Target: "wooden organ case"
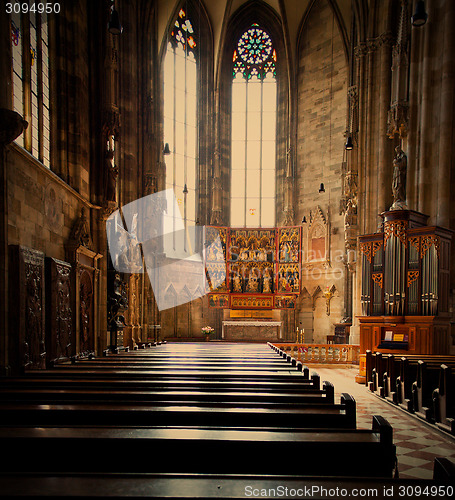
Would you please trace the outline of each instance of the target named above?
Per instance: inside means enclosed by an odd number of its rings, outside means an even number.
[[[441,227],[427,226],[428,216],[411,210],[394,210],[382,213],[383,223],[383,232],[361,236],[359,241],[362,263],[361,296],[362,316],[359,317],[360,325],[360,352],[364,353],[369,350],[386,353],[449,354],[450,325],[449,320],[449,295],[450,251],[452,231]]]

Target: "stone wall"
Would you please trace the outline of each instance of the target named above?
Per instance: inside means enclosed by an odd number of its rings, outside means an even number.
[[[342,39],[334,13],[328,2],[321,1],[314,3],[302,29],[299,47],[297,120],[297,147],[296,188],[296,221],[301,222],[304,216],[307,222],[303,226],[304,246],[302,286],[311,297],[315,296],[311,303],[302,300],[298,318],[299,326],[305,329],[307,341],[324,342],[326,335],[333,334],[333,324],[339,322],[344,316],[344,234],[343,219],[339,212],[342,193],[342,173],[346,124],[348,65]],[[330,315],[327,314],[326,301],[322,293],[332,286],[336,289],[330,302]],[[312,243],[317,236],[324,248],[321,254],[316,252],[317,245]],[[319,192],[320,183],[324,183],[325,192]],[[317,293],[318,286],[322,292]]]

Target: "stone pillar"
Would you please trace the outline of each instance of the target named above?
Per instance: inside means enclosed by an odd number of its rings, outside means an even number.
[[[293,172],[294,172],[293,164],[294,158],[292,145],[288,147],[287,154],[287,160],[286,171],[285,184],[284,207],[284,225],[293,225],[294,223],[295,212],[294,207],[294,185],[295,185]]]
[[[210,220],[210,224],[215,225],[222,225],[222,188],[221,173],[220,158],[220,154],[219,150],[215,150],[213,157],[213,176],[212,180],[213,184],[212,189],[212,211]]]
[[[0,376],[5,375],[7,371],[8,361],[8,344],[7,340],[8,328],[8,246],[8,234],[7,211],[8,199],[7,188],[5,140],[0,146],[0,246],[0,361]],[[12,109],[11,53],[11,35],[10,18],[3,7],[0,11],[0,73],[2,77],[0,80],[0,109]],[[7,131],[0,128],[0,135]]]
[[[9,370],[8,347],[8,252],[8,212],[7,169],[7,145],[16,139],[25,129],[28,125],[26,121],[17,113],[9,109],[0,108],[0,376],[8,374]]]
[[[450,218],[451,204],[450,200],[451,192],[451,172],[453,165],[454,150],[453,145],[454,121],[454,99],[453,94],[455,86],[455,32],[454,28],[455,16],[455,2],[445,2],[446,7],[442,26],[443,34],[442,61],[441,104],[440,108],[441,110],[439,132],[439,162],[437,188],[437,205],[438,207],[436,223],[441,226],[450,227]]]
[[[432,70],[432,60],[435,41],[432,37],[432,15],[430,15],[428,20],[423,28],[423,49],[421,69],[422,79],[420,110],[420,122],[418,123],[420,130],[420,139],[419,144],[420,148],[419,161],[419,171],[418,188],[419,192],[418,201],[418,211],[430,215],[430,225],[434,222],[431,218],[435,215],[432,209],[434,197],[434,161],[432,158],[432,152],[431,117],[434,105],[432,87],[433,83]],[[430,6],[428,0],[426,3],[427,10]]]
[[[390,188],[390,142],[387,136],[387,117],[390,100],[390,77],[391,55],[391,46],[393,38],[390,32],[386,32],[380,36],[380,46],[379,50],[380,60],[380,75],[379,104],[379,117],[378,172],[377,182],[378,186],[378,193],[377,214],[381,213],[390,206],[391,191]]]

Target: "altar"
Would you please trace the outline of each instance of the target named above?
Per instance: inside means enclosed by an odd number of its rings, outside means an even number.
[[[222,340],[237,341],[241,340],[250,341],[276,341],[281,339],[281,321],[236,321],[226,320],[222,322]]]

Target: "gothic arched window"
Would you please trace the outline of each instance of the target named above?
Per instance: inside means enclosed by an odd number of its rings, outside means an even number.
[[[16,142],[27,149],[31,154],[42,162],[45,166],[50,167],[50,108],[48,19],[46,12],[40,13],[31,11],[26,14],[20,14],[15,8],[11,14],[12,67],[13,73],[13,108],[29,122],[29,127],[22,135],[17,138]]]
[[[171,155],[165,157],[166,167],[166,189],[173,188],[181,213],[190,225],[194,224],[196,217],[196,194],[198,150],[197,145],[197,57],[198,41],[193,25],[185,9],[181,8],[169,34],[167,48],[164,63],[164,142],[169,144]]]
[[[233,53],[232,85],[231,176],[231,226],[246,227],[271,227],[275,225],[275,167],[277,103],[276,65],[277,57],[270,35],[257,24],[253,24],[239,38]]]

